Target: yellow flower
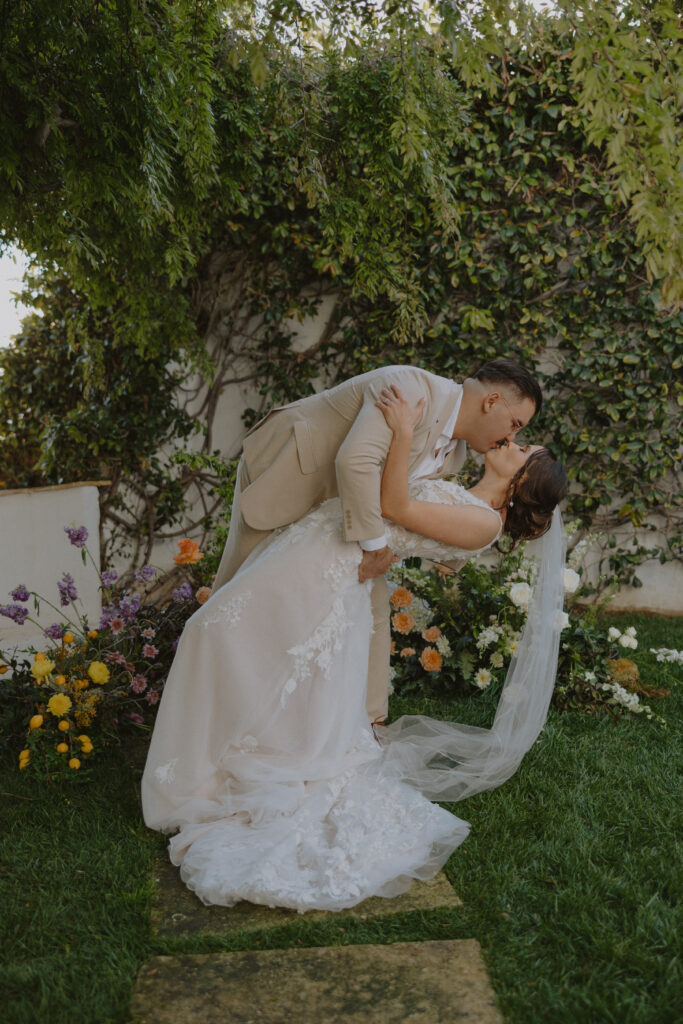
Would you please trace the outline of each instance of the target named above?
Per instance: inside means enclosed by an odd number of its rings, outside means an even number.
[[[32,731],[35,729],[40,728],[43,724],[43,717],[41,714],[37,714],[32,716],[29,722],[29,730]]]
[[[30,761],[30,749],[25,749],[20,752],[19,757],[19,769],[21,770],[25,769]]]
[[[98,632],[96,629],[92,629],[88,631],[87,636],[89,639],[93,639],[97,638],[98,634]]]
[[[58,674],[55,679],[55,684],[58,686],[64,686],[66,683],[66,679],[64,675],[60,674]]]
[[[70,644],[74,642],[74,636],[72,632],[65,632],[62,639],[64,644]]]
[[[70,769],[76,770],[80,768],[81,764],[80,760],[74,757],[69,760],[68,765]]]
[[[103,684],[107,683],[110,677],[110,672],[107,666],[102,661],[92,661],[88,669],[88,675],[93,682],[97,684]]]
[[[57,745],[56,750],[60,753],[68,753],[69,747],[67,743],[62,742]]]
[[[35,661],[31,667],[31,673],[36,681],[40,681],[54,670],[55,666],[55,662],[47,660],[44,658]]]
[[[58,729],[63,732],[68,731],[71,727],[71,723],[67,720],[61,720],[58,724]]]
[[[91,742],[89,737],[85,734],[80,734],[77,738],[79,742],[84,743],[89,743]]]
[[[47,708],[50,713],[56,716],[65,714],[72,705],[71,698],[65,694],[61,693],[59,694],[54,694],[49,700],[47,704]],[[61,729],[61,722],[59,726]]]
[[[34,661],[42,661],[46,660],[46,656],[45,653],[41,652],[37,652],[34,656]]]
[[[5,665],[1,665],[3,666],[0,666],[0,675],[4,675],[9,669],[9,667]]]
[[[93,751],[93,747],[92,743],[88,742],[88,743],[82,745],[81,749],[83,754],[87,754]]]

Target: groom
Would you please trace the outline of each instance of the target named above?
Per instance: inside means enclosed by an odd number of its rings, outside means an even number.
[[[335,387],[271,411],[247,433],[238,467],[229,533],[213,587],[214,592],[232,578],[254,547],[274,529],[299,519],[324,500],[338,495],[341,499],[345,541],[359,543],[363,553],[359,563],[359,581],[373,579],[372,596],[374,631],[369,659],[367,709],[371,721],[381,721],[387,714],[390,638],[388,589],[383,576],[393,561],[393,553],[386,543],[380,503],[380,477],[393,434],[375,403],[383,387],[396,384],[413,406],[424,397],[424,408],[415,429],[409,464],[410,479],[455,475],[465,462],[467,444],[480,454],[515,437],[542,405],[540,386],[526,369],[510,359],[497,359],[486,364],[461,384],[411,366],[387,366],[352,378]]]

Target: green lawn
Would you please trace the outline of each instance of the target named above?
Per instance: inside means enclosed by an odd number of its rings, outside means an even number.
[[[625,721],[552,713],[542,736],[515,777],[497,791],[481,794],[452,808],[473,825],[470,836],[449,861],[448,874],[465,903],[464,909],[369,923],[311,925],[303,918],[288,928],[232,939],[152,940],[149,924],[151,862],[165,840],[146,830],[140,821],[137,792],[139,772],[122,753],[112,753],[87,784],[62,788],[41,786],[5,763],[0,774],[1,824],[0,896],[2,903],[0,994],[10,1024],[124,1023],[135,973],[145,958],[157,953],[474,937],[480,941],[506,1024],[678,1024],[683,1018],[683,987],[676,933],[680,935],[681,871],[677,837],[683,835],[680,797],[682,668],[676,668],[678,683],[669,697],[652,705],[668,722],[667,730],[643,719]],[[683,648],[683,620],[619,616],[616,625],[637,625],[640,644],[635,656],[648,682],[664,685],[661,668],[647,652],[650,645]],[[458,716],[476,714],[471,703]]]

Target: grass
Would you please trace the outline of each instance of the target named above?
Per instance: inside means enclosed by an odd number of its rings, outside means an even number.
[[[683,989],[677,937],[680,933],[681,871],[677,839],[683,834],[680,802],[682,669],[666,666],[678,680],[670,697],[652,705],[668,722],[667,730],[643,719],[614,722],[610,718],[551,713],[542,737],[526,758],[516,776],[498,790],[470,798],[451,809],[472,824],[471,835],[450,860],[446,872],[466,904],[462,910],[429,912],[374,922],[341,920],[315,925],[302,919],[276,931],[245,933],[226,941],[217,937],[159,940],[150,935],[151,870],[164,839],[146,830],[140,820],[137,790],[139,772],[119,750],[100,763],[87,784],[47,788],[4,764],[1,773],[0,896],[3,910],[0,961],[0,995],[11,1024],[78,1022],[88,1024],[124,1024],[136,971],[154,954],[475,937],[480,942],[506,1024],[674,1024],[683,1019]],[[624,616],[609,618],[618,625],[636,624],[640,642],[636,657],[647,682],[667,686],[662,669],[648,653],[649,646],[683,647],[683,620]],[[476,717],[477,704],[459,708],[459,717]]]

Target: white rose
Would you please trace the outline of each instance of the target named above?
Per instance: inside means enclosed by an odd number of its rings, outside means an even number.
[[[510,588],[509,595],[511,600],[514,605],[525,610],[528,606],[531,595],[531,589],[528,583],[524,582],[517,582]]]
[[[608,631],[608,639],[612,641],[619,639],[621,635],[620,631],[614,627],[610,627]]]
[[[563,573],[564,591],[568,594],[573,594],[577,589],[580,583],[580,576],[576,571],[570,568],[565,568]]]
[[[637,632],[635,628],[636,627],[630,626],[625,630],[625,634],[627,635],[635,638],[637,633]]]

